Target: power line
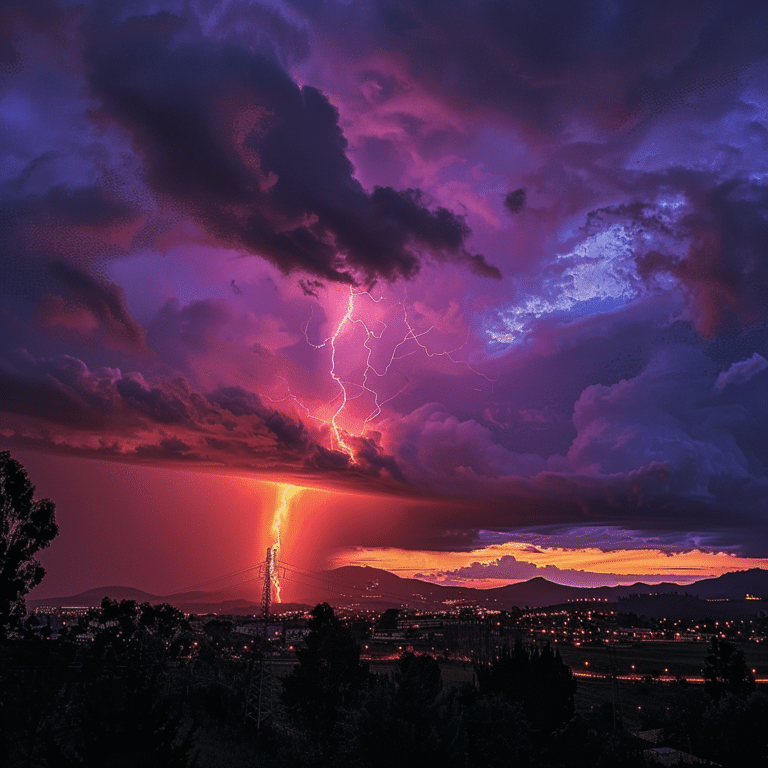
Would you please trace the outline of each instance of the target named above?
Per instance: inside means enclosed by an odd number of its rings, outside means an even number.
[[[260,569],[263,567],[263,563],[256,563],[235,571],[181,588],[165,595],[160,595],[160,597],[168,597],[195,589],[219,581],[234,577],[251,570],[256,569]]]
[[[326,575],[321,576],[297,565],[291,564],[281,560],[276,563],[276,568],[284,572],[282,578],[292,583],[307,587],[316,588],[320,585],[337,596],[366,598],[367,588],[343,582]],[[244,584],[261,579],[266,568],[263,562],[253,564],[229,573],[187,586],[160,597],[170,597],[230,579],[254,571],[258,572],[254,576],[220,587],[220,589],[233,589]],[[430,607],[444,609],[444,605],[441,601],[426,597],[410,598],[406,596],[377,588],[376,595],[396,602],[405,603],[415,607]],[[310,579],[312,583],[299,580],[296,576],[306,579]],[[293,578],[286,573],[292,572]]]

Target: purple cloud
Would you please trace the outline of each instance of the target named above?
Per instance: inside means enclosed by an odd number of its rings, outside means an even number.
[[[768,367],[768,361],[756,352],[751,358],[738,362],[733,363],[728,370],[720,373],[715,384],[715,389],[719,391],[723,390],[728,384],[738,384],[747,382],[751,379],[758,373]]]

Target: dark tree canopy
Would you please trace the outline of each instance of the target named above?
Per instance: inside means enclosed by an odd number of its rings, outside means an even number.
[[[747,696],[755,691],[755,680],[746,663],[743,651],[735,648],[732,644],[727,641],[713,637],[710,651],[706,657],[703,675],[705,682],[705,689],[713,698],[718,699],[725,693],[729,693],[739,696]]]
[[[23,466],[6,451],[0,453],[0,635],[4,634],[10,624],[18,621],[25,613],[25,595],[42,580],[46,572],[34,555],[41,549],[48,546],[58,532],[54,514],[56,508],[49,499],[34,500],[35,490]]]
[[[563,663],[558,649],[554,653],[548,644],[540,651],[536,648],[529,651],[523,647],[521,642],[517,642],[511,654],[507,649],[488,669],[477,669],[481,691],[501,694],[520,704],[531,725],[549,732],[563,726],[574,715],[574,696],[576,689],[576,682],[569,667]]]
[[[323,603],[314,607],[309,624],[310,632],[305,640],[306,647],[297,650],[296,655],[299,663],[283,681],[283,700],[285,705],[301,725],[324,736],[330,735],[343,708],[353,706],[363,690],[370,681],[368,666],[360,661],[360,649],[349,629],[336,617],[330,605]]]

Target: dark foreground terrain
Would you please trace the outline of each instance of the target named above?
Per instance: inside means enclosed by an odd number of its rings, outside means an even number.
[[[76,627],[53,640],[45,625],[31,621],[0,645],[0,764],[22,768],[66,768],[140,765],[144,768],[322,766],[440,766],[463,768],[515,765],[560,768],[646,765],[657,747],[633,733],[653,728],[658,742],[728,766],[763,764],[768,753],[768,696],[756,690],[748,663],[765,664],[764,653],[755,661],[727,641],[687,645],[673,662],[683,672],[697,662],[706,683],[664,682],[649,673],[638,682],[611,679],[615,666],[641,662],[645,648],[619,649],[611,661],[605,648],[552,650],[547,644],[528,645],[518,642],[487,665],[439,661],[431,656],[405,652],[397,659],[366,663],[352,631],[326,603],[313,609],[308,632],[293,661],[276,659],[263,638],[234,633],[229,622],[213,619],[194,631],[178,609],[107,600],[79,621],[91,629],[86,643]],[[588,660],[600,677],[581,677]],[[664,657],[654,657],[646,663],[659,665]],[[664,648],[648,644],[658,656]]]

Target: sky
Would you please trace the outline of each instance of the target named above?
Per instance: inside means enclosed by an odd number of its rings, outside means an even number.
[[[583,586],[669,579],[680,583],[748,567],[768,567],[768,39],[768,6],[759,0],[664,2],[345,0],[6,0],[0,13],[0,229],[0,445],[24,463],[39,494],[55,500],[61,535],[40,557],[49,574],[35,594],[71,594],[90,587],[125,583],[160,595],[258,563],[280,534],[280,559],[309,568],[367,564],[442,583],[492,586],[537,576]]]

